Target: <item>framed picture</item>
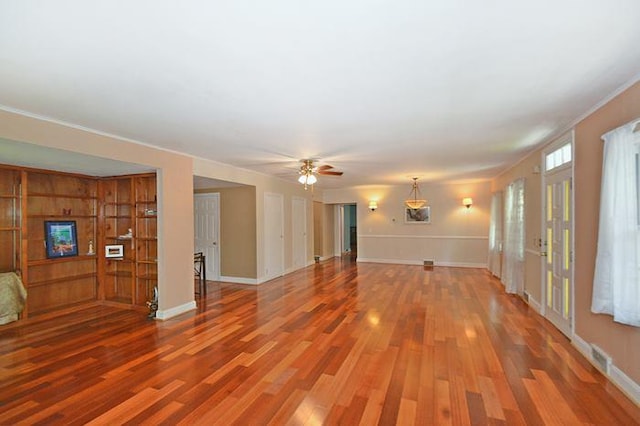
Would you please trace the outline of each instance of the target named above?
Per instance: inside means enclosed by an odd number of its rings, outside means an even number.
[[[122,245],[106,245],[105,248],[105,257],[110,258],[120,258],[124,256],[124,246]]]
[[[405,223],[414,223],[423,224],[430,223],[431,216],[430,211],[430,206],[426,206],[418,209],[412,209],[405,206]]]
[[[76,223],[75,221],[44,221],[45,231],[45,236],[46,254],[47,258],[55,258],[77,256],[78,254],[78,249]]]

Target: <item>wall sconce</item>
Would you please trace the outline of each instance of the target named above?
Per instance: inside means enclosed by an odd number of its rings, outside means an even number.
[[[468,209],[470,208],[473,203],[473,202],[472,198],[468,197],[466,197],[462,199],[462,204]]]
[[[373,212],[374,211],[378,208],[377,201],[372,200],[370,201],[368,206],[369,210]]]

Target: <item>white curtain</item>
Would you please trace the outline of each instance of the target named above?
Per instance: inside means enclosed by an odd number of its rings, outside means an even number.
[[[640,133],[633,131],[640,119],[606,133],[602,138],[605,140],[604,150],[597,252],[591,310],[595,313],[603,313],[613,315],[614,321],[640,327],[640,292],[638,252],[639,225],[638,212],[638,145],[640,141]]]
[[[504,262],[502,270],[502,281],[505,285],[505,291],[508,293],[515,293],[524,288],[524,181],[522,178],[514,181],[507,187],[504,202],[504,241],[503,246],[504,258]]]
[[[492,194],[490,217],[489,240],[489,255],[488,264],[490,272],[495,276],[500,277],[501,275],[502,234],[502,192],[497,192]]]

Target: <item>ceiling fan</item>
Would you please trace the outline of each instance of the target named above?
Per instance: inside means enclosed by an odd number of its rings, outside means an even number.
[[[313,166],[314,159],[304,159],[299,161],[303,163],[299,171],[300,176],[298,181],[305,186],[305,191],[307,188],[307,186],[312,185],[317,181],[315,174],[322,175],[341,176],[344,172],[331,170],[335,167],[329,165]]]

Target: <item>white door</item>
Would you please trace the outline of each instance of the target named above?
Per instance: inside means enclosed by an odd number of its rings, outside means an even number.
[[[573,303],[572,254],[573,247],[572,226],[573,217],[572,210],[572,190],[571,167],[566,167],[561,170],[545,175],[544,196],[545,200],[543,221],[544,225],[543,239],[547,247],[543,247],[543,253],[547,256],[542,258],[543,263],[544,299],[544,315],[561,331],[567,336],[571,336]]]
[[[306,199],[298,197],[292,197],[292,244],[293,270],[297,270],[306,266],[307,262],[307,214]]]
[[[283,198],[282,194],[269,193],[265,193],[264,204],[264,276],[266,280],[284,275],[284,213]]]
[[[207,194],[195,194],[194,199],[194,237],[195,243],[194,252],[204,252],[206,263],[206,275],[208,280],[220,280],[219,231],[219,193],[209,193]]]

